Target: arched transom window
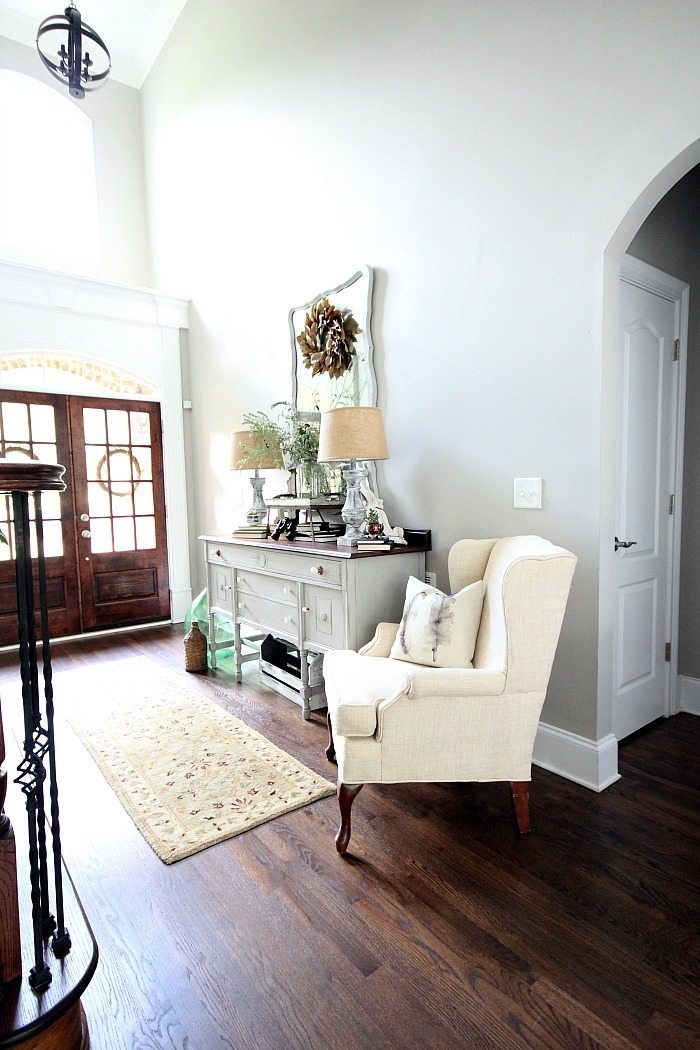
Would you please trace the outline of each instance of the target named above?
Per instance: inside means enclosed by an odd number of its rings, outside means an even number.
[[[0,353],[0,387],[28,390],[43,390],[65,393],[102,393],[108,391],[117,396],[148,398],[155,397],[156,392],[153,386],[130,374],[118,371],[105,364],[78,356],[50,351],[18,351]]]

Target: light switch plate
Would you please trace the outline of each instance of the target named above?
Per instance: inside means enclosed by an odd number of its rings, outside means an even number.
[[[519,509],[541,509],[542,505],[542,478],[514,478],[514,498],[513,507]]]

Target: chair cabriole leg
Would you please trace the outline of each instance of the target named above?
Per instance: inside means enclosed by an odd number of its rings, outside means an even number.
[[[530,785],[530,781],[513,781],[511,784],[511,792],[514,812],[518,828],[520,834],[525,834],[531,831],[529,803]]]
[[[333,738],[333,734],[330,711],[327,716],[328,738],[328,744],[325,750],[325,754],[329,762],[336,763],[336,756]]]
[[[341,825],[335,839],[337,852],[341,855],[345,854],[349,843],[351,832],[351,809],[355,798],[364,784],[357,784],[351,785],[339,783],[337,790],[341,819]]]

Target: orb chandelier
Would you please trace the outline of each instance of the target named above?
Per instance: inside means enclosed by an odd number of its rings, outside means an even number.
[[[68,85],[70,96],[79,99],[84,98],[86,90],[94,90],[108,77],[111,67],[110,53],[101,38],[92,28],[82,21],[80,12],[72,1],[65,10],[64,15],[52,15],[45,19],[38,28],[36,42],[39,55],[44,65],[55,78]]]

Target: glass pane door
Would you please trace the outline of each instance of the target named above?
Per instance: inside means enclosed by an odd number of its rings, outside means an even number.
[[[0,395],[0,456],[14,461],[31,460],[62,464],[67,468],[64,477],[67,487],[65,492],[44,492],[41,499],[46,565],[50,628],[55,637],[80,632],[80,609],[74,536],[74,521],[72,480],[66,399],[60,396],[4,390]],[[6,542],[0,542],[0,644],[14,644],[17,640],[15,580],[14,573],[15,543],[11,496],[0,495],[0,533]],[[36,557],[37,545],[34,518],[34,500],[29,500],[31,553]]]

